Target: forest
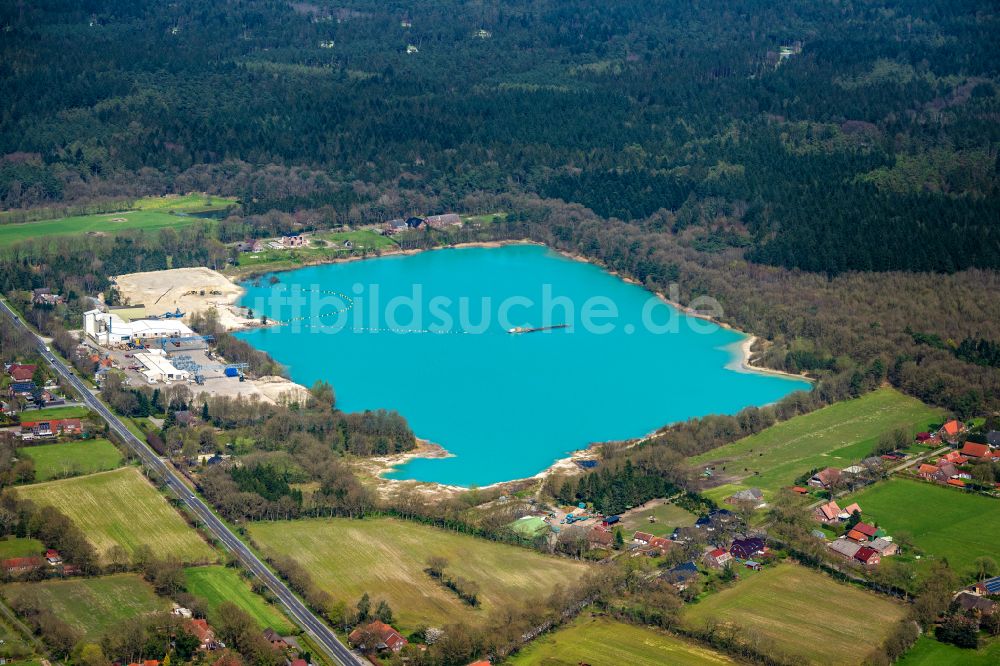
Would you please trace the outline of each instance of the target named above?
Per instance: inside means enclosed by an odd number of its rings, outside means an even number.
[[[331,2],[90,0],[83,3],[4,3],[0,8],[0,78],[5,100],[0,116],[0,207],[22,209],[200,189],[238,195],[249,214],[328,208],[344,215],[363,203],[388,217],[396,208],[430,200],[429,213],[456,208],[470,196],[510,193],[582,204],[598,215],[634,225],[662,210],[678,214],[660,233],[696,239],[703,249],[745,248],[747,259],[831,275],[856,270],[945,271],[1000,267],[1000,174],[997,69],[1000,58],[996,4],[983,0],[880,0],[862,3],[744,0],[702,2],[573,0]]]

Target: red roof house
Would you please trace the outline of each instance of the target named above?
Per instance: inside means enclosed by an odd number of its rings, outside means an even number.
[[[853,530],[857,531],[864,535],[870,539],[875,537],[877,533],[877,528],[871,525],[869,525],[863,522],[860,522],[854,526]]]
[[[8,369],[8,373],[14,381],[30,381],[33,377],[36,369],[36,365],[30,364],[11,364]]]
[[[822,505],[816,509],[816,517],[823,522],[833,522],[837,520],[842,511],[838,504],[834,501],[832,501]]]
[[[875,566],[879,564],[881,556],[877,550],[867,546],[862,546],[853,557],[867,566]]]
[[[30,557],[20,557],[5,559],[0,564],[3,568],[5,572],[12,574],[19,574],[29,572],[43,565],[44,561],[41,557],[34,556]]]
[[[356,628],[349,636],[350,642],[360,649],[389,650],[397,652],[409,642],[391,626],[376,620],[367,625]],[[375,635],[379,642],[374,646],[367,646],[362,643],[368,635]]]
[[[966,442],[961,450],[961,454],[970,458],[987,458],[991,457],[990,449],[987,444],[983,444],[971,442]]]
[[[709,552],[705,556],[705,561],[706,565],[715,568],[720,568],[724,567],[726,563],[732,561],[732,555],[726,550],[722,548],[718,548]]]
[[[837,482],[841,477],[841,470],[831,467],[829,467],[816,473],[808,482],[811,485],[818,487],[826,488]]]
[[[950,485],[961,488],[965,488],[966,484],[962,479],[948,479],[947,484]]]

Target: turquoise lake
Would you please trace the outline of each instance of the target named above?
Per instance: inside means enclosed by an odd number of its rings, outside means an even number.
[[[804,380],[740,371],[738,347],[743,335],[680,313],[645,290],[590,264],[573,261],[538,245],[515,245],[498,248],[450,249],[304,268],[277,274],[278,284],[264,279],[248,287],[242,303],[287,324],[238,334],[286,366],[293,380],[308,387],[320,379],[332,383],[340,410],[393,409],[405,416],[417,436],[444,446],[454,457],[413,460],[395,469],[389,476],[463,486],[488,484],[533,476],[572,452],[597,442],[642,436],[665,424],[712,413],[735,413],[746,406],[770,404],[793,391],[811,388]],[[565,324],[565,329],[510,335],[508,328]]]

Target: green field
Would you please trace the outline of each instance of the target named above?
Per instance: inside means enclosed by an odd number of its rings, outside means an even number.
[[[120,452],[110,441],[103,439],[94,439],[18,448],[18,455],[30,458],[35,464],[35,479],[40,482],[56,478],[63,478],[114,469],[120,466],[123,458]]]
[[[523,650],[506,662],[514,665],[573,666],[584,663],[593,666],[617,666],[625,664],[637,666],[658,666],[664,664],[683,666],[704,666],[735,663],[729,657],[696,644],[651,628],[632,625],[586,614],[582,615],[565,627],[536,639]]]
[[[920,637],[908,653],[896,663],[900,666],[939,666],[943,665],[956,666],[994,666],[1000,662],[1000,638],[994,638],[986,645],[974,651],[939,642],[932,638],[925,635]]]
[[[77,418],[82,418],[87,416],[91,412],[86,406],[62,406],[60,407],[53,407],[36,410],[28,410],[20,413],[21,421],[36,421],[56,419]]]
[[[444,624],[462,617],[480,618],[501,604],[522,604],[534,597],[548,593],[558,584],[566,585],[585,574],[591,567],[585,563],[545,556],[536,552],[402,520],[386,518],[358,520],[335,518],[256,523],[248,525],[249,534],[266,554],[273,557],[290,557],[310,572],[317,586],[352,606],[366,590],[373,599],[385,598],[390,604],[402,628],[411,629],[421,624]],[[461,602],[455,594],[423,571],[430,556],[443,556],[449,561],[445,572],[479,584],[481,605],[476,611]]]
[[[171,608],[167,600],[157,596],[150,585],[134,574],[118,574],[94,578],[82,578],[29,583],[11,583],[0,588],[0,592],[8,602],[27,593],[35,596],[43,607],[50,609],[57,617],[83,633],[88,640],[98,640],[105,631],[119,625],[122,621],[142,614]]]
[[[246,612],[255,620],[262,630],[269,627],[285,636],[295,631],[294,625],[274,606],[252,591],[250,583],[243,579],[236,569],[216,565],[212,566],[194,567],[185,569],[185,576],[189,593],[204,600],[208,607],[208,617],[211,622],[219,605],[226,601],[234,603]]]
[[[86,233],[98,233],[109,234],[132,229],[154,230],[164,228],[182,228],[197,222],[199,218],[178,214],[224,209],[236,200],[217,197],[207,198],[203,195],[187,195],[150,198],[138,200],[135,210],[121,212],[74,216],[48,220],[14,224],[0,224],[0,247],[26,240],[50,236],[71,235]]]
[[[28,538],[5,537],[0,540],[0,560],[21,557],[37,556],[42,554],[45,550],[44,544],[39,540]]]
[[[697,519],[696,515],[674,504],[667,502],[663,502],[647,508],[638,508],[623,514],[621,523],[624,536],[627,542],[636,531],[642,531],[657,536],[668,536],[676,527],[688,527],[693,525]],[[650,516],[655,517],[656,523],[649,522]]]
[[[871,455],[875,444],[881,434],[903,426],[916,433],[942,417],[941,411],[890,388],[883,388],[856,399],[841,402],[775,425],[757,434],[692,458],[690,462],[696,465],[715,464],[716,478],[733,479],[728,484],[704,492],[707,496],[719,502],[743,488],[758,487],[765,491],[765,495],[792,484],[796,478],[812,469],[830,466],[842,468]]]
[[[886,529],[888,533],[908,532],[917,547],[924,552],[922,563],[934,558],[947,558],[952,568],[961,575],[970,573],[975,559],[980,556],[997,557],[1000,552],[1000,501],[995,499],[933,484],[899,478],[874,485],[844,500],[845,503],[858,502],[867,522],[873,522]]]
[[[691,627],[699,627],[712,620],[739,626],[772,642],[777,649],[807,663],[824,664],[859,664],[868,653],[879,647],[895,622],[905,615],[905,606],[864,590],[839,583],[820,573],[795,564],[780,564],[748,577],[734,585],[686,607],[682,614],[682,622]]]
[[[216,562],[217,558],[213,550],[136,468],[124,468],[118,470],[17,488],[15,493],[36,503],[53,505],[69,516],[86,535],[101,556],[106,558],[109,548],[120,544],[130,556],[140,544],[146,544],[160,557],[172,556],[188,563]]]

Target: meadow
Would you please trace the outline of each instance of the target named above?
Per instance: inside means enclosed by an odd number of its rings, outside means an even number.
[[[113,545],[121,545],[131,557],[139,545],[146,545],[155,553],[172,555],[187,563],[208,563],[218,560],[215,552],[136,468],[124,468],[118,470],[69,479],[26,486],[15,489],[18,496],[32,500],[39,504],[53,505],[69,517],[84,533],[104,561]]]
[[[82,418],[86,417],[91,411],[85,406],[79,406],[71,405],[69,406],[64,406],[45,408],[38,410],[27,410],[21,413],[21,421],[38,421],[55,419]]]
[[[44,544],[39,540],[28,538],[5,537],[0,540],[0,560],[21,557],[37,556],[42,554],[45,550]]]
[[[617,666],[624,664],[639,666],[657,666],[664,664],[683,666],[706,666],[735,663],[727,656],[696,644],[651,628],[627,624],[606,618],[583,614],[563,628],[540,637],[506,662],[518,666],[536,665],[545,666],[576,666],[584,663],[593,666]]]
[[[716,466],[716,477],[736,477],[735,481],[706,491],[705,495],[719,502],[742,488],[760,487],[766,496],[783,487],[792,485],[796,478],[812,469],[830,466],[842,468],[871,455],[880,435],[902,427],[915,434],[941,419],[943,412],[890,388],[882,388],[855,399],[840,402],[777,424],[756,434],[691,458],[690,463],[700,466],[711,464]]]
[[[905,615],[905,606],[870,592],[840,583],[820,573],[798,565],[787,563],[768,568],[685,608],[681,617],[684,624],[691,627],[703,627],[709,621],[732,624],[772,642],[775,648],[807,663],[832,665],[860,663],[868,654],[879,647],[895,623]]]
[[[283,636],[295,632],[295,627],[278,609],[252,590],[249,582],[241,577],[237,569],[214,565],[187,568],[184,572],[188,592],[204,601],[208,607],[208,618],[211,623],[220,604],[227,601],[232,602],[250,615],[257,623],[261,630],[270,627]]]
[[[115,469],[121,465],[123,458],[120,451],[107,439],[93,439],[18,448],[18,455],[29,458],[35,463],[35,480],[41,482],[57,478],[62,478]]]
[[[283,249],[275,249],[267,248],[259,252],[239,254],[239,265],[228,271],[238,277],[270,271],[286,270],[340,258],[346,258],[366,247],[370,252],[381,251],[392,251],[398,249],[396,243],[390,238],[369,230],[358,230],[345,232],[318,232],[312,236],[312,243],[306,247]],[[344,247],[344,243],[349,240],[352,244],[351,248]]]
[[[0,224],[0,247],[31,239],[87,233],[113,234],[117,232],[136,229],[155,230],[169,227],[179,229],[199,221],[192,213],[221,210],[233,204],[236,200],[219,197],[207,197],[203,195],[187,195],[146,198],[137,201],[133,210],[111,213],[72,216],[40,221],[12,224]]]
[[[247,529],[252,539],[267,556],[291,558],[310,572],[316,586],[352,606],[367,591],[374,600],[387,599],[402,628],[411,630],[421,624],[445,624],[463,616],[482,617],[500,605],[524,603],[549,592],[557,585],[567,585],[591,569],[588,564],[545,556],[533,551],[410,522],[388,518],[356,520],[333,518],[249,524]],[[475,610],[461,602],[455,594],[425,572],[427,558],[439,555],[447,559],[446,573],[479,584],[480,607]]]
[[[920,637],[908,653],[895,663],[899,666],[934,666],[947,665],[974,666],[994,666],[1000,662],[1000,638],[993,638],[985,645],[976,650],[970,650],[943,643],[925,635]]]
[[[42,606],[49,609],[60,619],[81,632],[87,640],[96,641],[106,631],[133,617],[143,614],[171,608],[166,599],[157,596],[151,586],[136,574],[117,574],[93,578],[82,578],[26,583],[10,583],[0,588],[0,593],[9,603],[26,593],[35,596]]]
[[[961,575],[971,574],[975,558],[982,556],[996,557],[1000,552],[1000,501],[949,487],[900,478],[873,485],[843,501],[847,503],[858,502],[862,509],[865,520],[885,528],[889,534],[908,533],[916,547],[925,553],[920,562],[925,566],[934,558],[946,558],[953,569]]]

